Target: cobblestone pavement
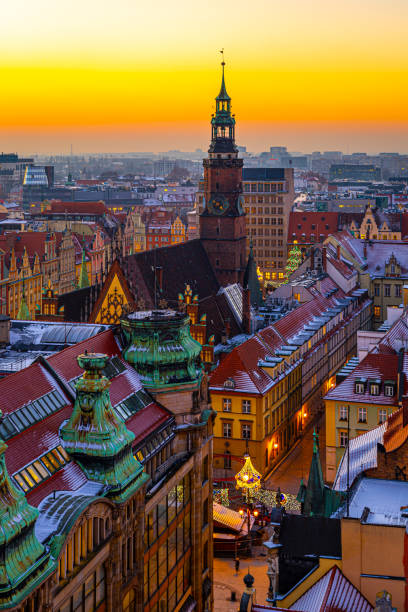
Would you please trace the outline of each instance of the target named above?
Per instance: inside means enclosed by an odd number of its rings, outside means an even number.
[[[307,482],[313,450],[313,431],[315,426],[319,431],[319,436],[320,458],[324,475],[325,471],[325,418],[324,415],[315,423],[314,427],[309,428],[302,439],[298,443],[288,454],[282,462],[265,481],[266,488],[276,490],[279,486],[281,491],[297,495],[299,488],[301,477]]]
[[[225,558],[214,558],[214,612],[238,612],[240,599],[245,586],[243,582],[244,576],[249,572],[254,576],[255,580],[254,585],[256,589],[256,602],[265,606],[269,583],[267,575],[267,566],[266,557],[259,554],[262,549],[255,549],[253,558],[241,559],[239,574],[235,574],[235,565],[233,559]],[[231,593],[233,590],[236,594],[236,602],[231,602]]]

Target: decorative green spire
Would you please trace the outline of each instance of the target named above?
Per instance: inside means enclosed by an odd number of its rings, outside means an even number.
[[[258,308],[263,304],[262,293],[257,272],[257,268],[255,260],[253,256],[253,251],[252,238],[251,236],[250,243],[250,250],[247,264],[246,269],[244,275],[243,284],[244,288],[248,288],[250,291],[250,300],[251,304],[254,308]]]
[[[222,58],[223,58],[221,63],[222,69],[222,77],[221,88],[219,93],[216,99],[218,101],[230,101],[231,99],[226,90],[225,81],[224,69],[225,65],[224,56],[224,52],[223,50],[219,52],[222,54]]]
[[[297,498],[302,504],[302,513],[311,516],[319,516],[330,517],[333,512],[335,512],[343,500],[343,494],[331,489],[324,483],[319,451],[319,436],[314,429],[313,436],[313,453],[307,485],[305,486],[302,478]]]
[[[110,382],[101,372],[106,366],[109,357],[103,354],[86,353],[77,357],[79,365],[86,371],[75,385],[77,394],[71,418],[60,428],[60,435],[65,449],[80,465],[89,479],[105,483],[109,488],[108,496],[113,498],[117,501],[125,499],[144,483],[148,476],[142,473],[142,465],[133,457],[131,445],[135,437],[114,412],[110,402],[109,391]]]
[[[23,290],[19,308],[16,319],[21,320],[30,320],[31,318],[30,312],[26,301],[24,283],[23,285]]]
[[[34,531],[35,523],[39,513],[37,509],[29,505],[23,492],[17,489],[8,473],[5,461],[5,451],[8,447],[0,437],[0,609],[12,607],[17,604],[33,590],[39,581],[39,571],[52,571],[49,555],[35,535]],[[40,580],[44,579],[43,573]]]
[[[90,283],[89,282],[87,267],[86,260],[85,248],[83,245],[82,254],[82,258],[81,267],[78,286],[81,288],[89,287]]]
[[[175,385],[179,386],[196,384],[202,374],[202,366],[200,358],[201,346],[190,334],[190,319],[188,315],[171,310],[155,310],[143,312],[135,312],[121,318],[121,324],[127,343],[123,356],[137,371],[144,386],[152,390],[162,390]]]

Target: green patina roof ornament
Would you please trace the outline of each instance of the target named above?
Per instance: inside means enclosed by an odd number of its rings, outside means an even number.
[[[302,513],[311,516],[317,516],[330,517],[333,512],[335,512],[342,502],[345,494],[330,489],[324,482],[319,452],[319,438],[318,434],[314,429],[313,434],[313,452],[307,485],[305,485],[302,478],[297,498],[302,504]]]
[[[250,250],[248,258],[247,266],[244,275],[243,284],[244,288],[248,288],[250,291],[250,299],[251,305],[255,308],[259,308],[263,302],[261,289],[257,273],[257,268],[255,260],[253,256],[253,251],[252,236],[250,239]]]
[[[80,273],[78,285],[80,289],[81,288],[89,287],[90,284],[88,274],[86,260],[85,246],[83,246],[82,251],[82,257]]]
[[[23,492],[19,490],[13,482],[8,473],[5,460],[5,453],[7,446],[0,437],[0,609],[13,607],[23,600],[53,569],[48,552],[39,541],[34,533],[35,523],[38,516],[38,510],[29,505]]]
[[[222,68],[222,75],[221,88],[216,100],[221,101],[230,101],[231,99],[226,90],[225,80],[224,69],[225,65],[224,56],[224,52],[223,48],[220,52],[222,56],[222,60],[221,64]]]
[[[147,389],[160,391],[172,387],[188,386],[197,383],[203,372],[200,356],[201,352],[201,345],[190,335],[190,319],[187,314],[171,310],[152,310],[154,311],[135,312],[125,316],[121,320],[121,327],[127,342],[127,346],[123,353],[124,358],[137,370],[143,384]]]
[[[30,312],[26,301],[25,294],[25,290],[24,283],[23,281],[23,286],[22,297],[20,303],[19,309],[16,318],[19,320],[30,320],[31,318]]]
[[[85,371],[75,384],[77,394],[71,418],[60,428],[60,435],[64,448],[79,464],[90,480],[105,483],[109,488],[107,496],[117,501],[123,501],[144,483],[148,479],[148,475],[143,473],[143,468],[133,455],[131,446],[135,437],[133,433],[127,429],[125,423],[114,413],[110,400],[109,391],[110,381],[101,373],[108,361],[108,356],[103,354],[85,353],[77,357],[78,363]]]

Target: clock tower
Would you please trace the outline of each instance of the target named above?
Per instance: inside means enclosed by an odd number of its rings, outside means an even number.
[[[200,237],[221,286],[239,282],[242,284],[246,261],[246,227],[242,191],[242,172],[243,160],[238,158],[238,151],[235,141],[235,119],[231,112],[231,99],[226,90],[224,72],[225,62],[222,61],[222,77],[220,93],[216,98],[216,111],[211,120],[212,134],[211,142],[208,152],[208,158],[203,160],[204,172],[204,209],[200,217]]]

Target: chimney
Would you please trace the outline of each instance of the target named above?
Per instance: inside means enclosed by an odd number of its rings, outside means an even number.
[[[327,258],[326,247],[322,247],[322,266],[325,273],[327,269]]]
[[[341,256],[341,246],[339,245],[337,245],[336,252],[337,260],[339,260],[340,262]]]
[[[310,266],[311,270],[314,270],[315,264],[315,252],[313,246],[311,249],[311,264]]]
[[[249,334],[251,333],[251,322],[250,299],[250,291],[248,288],[244,288],[242,296],[243,302],[243,306],[242,325],[244,333]]]

